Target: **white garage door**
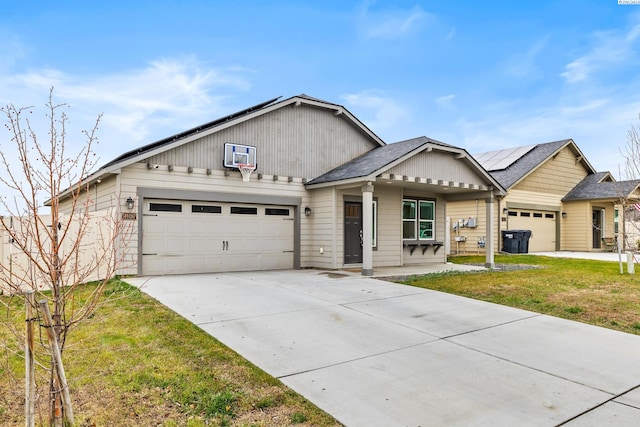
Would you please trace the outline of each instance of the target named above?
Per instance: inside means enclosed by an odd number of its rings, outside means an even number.
[[[235,271],[246,271],[294,268],[294,208],[290,206],[279,206],[151,199],[145,199],[143,213],[142,258],[142,275],[153,275]]]
[[[519,209],[509,209],[508,224],[507,226],[509,230],[532,230],[532,235],[529,241],[529,252],[552,251],[556,251],[556,212]]]

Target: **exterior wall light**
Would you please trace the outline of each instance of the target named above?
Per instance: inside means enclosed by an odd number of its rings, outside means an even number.
[[[133,210],[134,206],[134,199],[133,201],[132,197],[128,197],[126,201],[126,205],[127,209],[132,210]]]
[[[312,212],[311,208],[308,206],[307,205],[304,209],[304,213],[307,217],[311,216]]]

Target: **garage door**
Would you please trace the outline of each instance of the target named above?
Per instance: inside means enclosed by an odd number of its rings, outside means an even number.
[[[528,210],[522,209],[509,209],[508,224],[508,229],[532,230],[532,235],[529,241],[529,252],[552,251],[556,251],[556,212]]]
[[[294,208],[290,206],[279,206],[151,199],[145,199],[143,211],[142,260],[142,274],[149,275],[280,269],[294,268]]]

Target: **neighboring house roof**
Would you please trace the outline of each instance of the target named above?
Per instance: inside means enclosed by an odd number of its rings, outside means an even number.
[[[575,143],[570,139],[563,140],[539,144],[532,146],[526,146],[495,151],[485,153],[481,153],[475,156],[479,163],[488,170],[491,175],[506,189],[511,188],[535,170],[540,165],[564,148],[569,145],[578,153],[578,157],[582,161],[589,173],[595,173],[595,170],[586,159]]]
[[[632,180],[615,182],[609,172],[598,172],[587,176],[570,191],[562,200],[563,202],[568,201],[605,199],[615,199],[628,198],[637,190],[640,185],[640,180]]]
[[[437,147],[457,154],[470,160],[477,169],[480,174],[485,176],[499,191],[503,191],[502,187],[465,150],[427,137],[423,136],[374,148],[368,152],[308,182],[306,186],[311,187],[323,184],[358,180],[374,179],[378,175],[386,170],[431,147]]]

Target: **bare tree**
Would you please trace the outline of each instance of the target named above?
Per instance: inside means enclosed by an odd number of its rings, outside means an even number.
[[[624,171],[620,171],[624,181],[619,184],[620,190],[620,204],[623,209],[623,215],[624,221],[622,225],[624,248],[628,250],[637,250],[640,244],[640,195],[633,189],[640,184],[640,126],[631,124],[627,134],[627,141],[625,146],[621,153],[624,159]]]
[[[10,140],[5,147],[0,146],[0,183],[10,195],[2,197],[0,203],[7,215],[0,217],[0,234],[4,235],[5,257],[0,263],[0,288],[13,299],[35,293],[37,304],[31,308],[55,342],[41,341],[36,355],[39,368],[45,371],[48,391],[47,411],[50,425],[73,424],[73,415],[70,403],[62,398],[69,395],[68,385],[61,374],[62,358],[56,359],[56,348],[63,354],[69,333],[80,323],[89,317],[104,300],[104,288],[122,264],[122,257],[126,250],[118,245],[127,240],[124,235],[130,232],[131,222],[119,220],[117,199],[111,208],[97,212],[88,185],[97,158],[94,152],[101,115],[89,131],[83,131],[81,137],[83,144],[75,153],[70,153],[67,132],[68,117],[65,111],[69,105],[54,103],[52,88],[46,107],[48,137],[40,139],[30,118],[34,108],[18,108],[11,104],[0,109],[4,116]],[[89,295],[77,298],[79,287],[92,280]],[[2,302],[10,318],[15,305],[6,297]],[[18,161],[12,161],[5,149],[16,149]],[[51,310],[51,325],[46,325],[46,312]],[[14,336],[20,337],[26,333],[15,327]],[[25,343],[19,337],[15,343]]]

